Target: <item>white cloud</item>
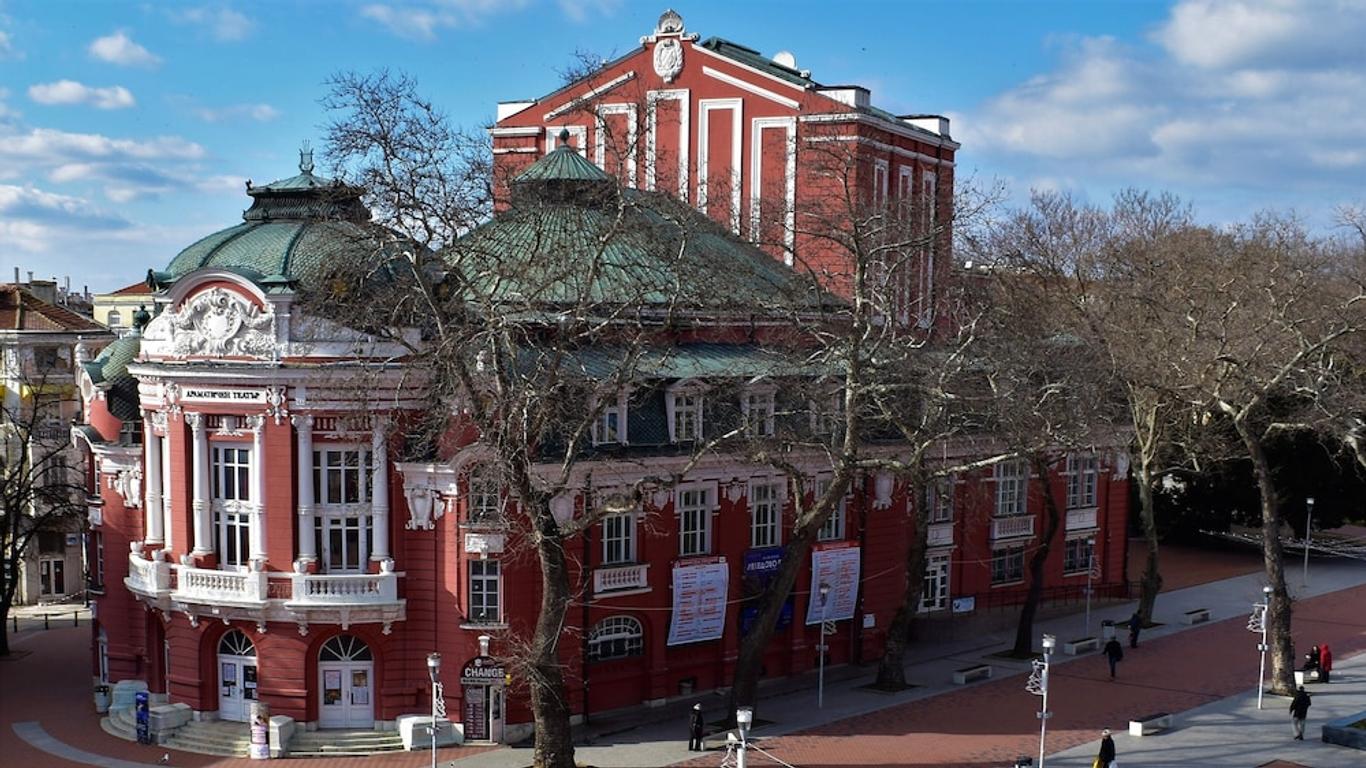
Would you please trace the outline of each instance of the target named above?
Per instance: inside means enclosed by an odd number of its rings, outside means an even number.
[[[239,104],[215,108],[203,107],[194,109],[194,114],[202,120],[211,123],[242,119],[249,119],[261,122],[268,122],[274,120],[280,116],[280,111],[268,104],[260,103],[256,104]]]
[[[71,80],[61,80],[55,82],[30,86],[28,90],[29,97],[35,102],[46,105],[68,105],[85,104],[107,110],[127,108],[135,105],[134,97],[129,90],[121,86],[93,87]]]
[[[206,30],[216,39],[222,42],[233,42],[245,39],[255,27],[253,20],[239,12],[227,7],[198,7],[176,11],[169,13],[173,21],[198,26]]]
[[[1177,61],[1203,68],[1311,66],[1346,60],[1366,61],[1366,3],[1361,0],[1186,0],[1173,9],[1168,20],[1156,30],[1153,36]]]
[[[4,30],[0,30],[0,60],[16,57],[17,53],[13,46],[12,42],[8,33]]]
[[[394,34],[404,38],[425,41],[434,40],[441,29],[476,26],[492,15],[521,10],[528,5],[529,0],[429,0],[422,3],[391,5],[379,3],[362,6],[360,13],[362,17],[379,23],[387,28]]]
[[[156,67],[161,62],[160,58],[132,40],[122,29],[111,34],[94,40],[89,47],[89,54],[97,59],[122,66]]]
[[[589,20],[590,16],[611,17],[619,10],[622,4],[621,0],[557,0],[557,4],[562,12],[567,18],[576,23],[583,23]]]
[[[0,185],[0,239],[13,244],[19,251],[37,254],[48,252],[56,239],[76,233],[105,233],[129,228],[129,222],[121,217],[101,211],[85,199],[46,192],[29,186]]]

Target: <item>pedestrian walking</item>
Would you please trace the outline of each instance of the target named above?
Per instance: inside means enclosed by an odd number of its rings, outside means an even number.
[[[1303,686],[1299,686],[1297,691],[1290,704],[1289,708],[1296,740],[1303,740],[1308,709],[1311,705],[1311,699]]]
[[[703,739],[704,719],[700,703],[695,703],[692,710],[689,728],[690,734],[689,747],[689,751],[703,751],[702,743]]]
[[[1324,683],[1329,682],[1330,675],[1332,667],[1332,653],[1328,644],[1324,643],[1319,646],[1319,657],[1320,681]]]
[[[1123,648],[1119,641],[1115,638],[1111,638],[1104,647],[1103,651],[1109,664],[1110,678],[1115,679],[1117,663],[1123,659]]]
[[[1127,622],[1129,630],[1129,644],[1131,648],[1137,648],[1139,635],[1143,622],[1139,612],[1135,611]]]
[[[1105,728],[1102,732],[1102,737],[1099,752],[1093,763],[1093,768],[1117,768],[1116,751],[1114,743],[1111,737],[1111,731]]]

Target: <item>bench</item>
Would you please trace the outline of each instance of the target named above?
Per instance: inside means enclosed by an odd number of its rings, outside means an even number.
[[[1209,609],[1201,608],[1184,612],[1182,619],[1182,623],[1188,625],[1193,625],[1210,621],[1210,614]]]
[[[1161,712],[1148,715],[1138,718],[1129,721],[1129,734],[1133,736],[1143,736],[1172,728],[1172,717],[1170,713]]]
[[[1094,637],[1085,637],[1065,642],[1063,646],[1064,653],[1075,656],[1087,652],[1095,652],[1099,650],[1099,640]]]
[[[957,670],[953,673],[953,680],[955,684],[963,685],[978,679],[990,679],[992,676],[992,666],[983,664],[964,668]]]
[[[1305,670],[1301,669],[1294,671],[1294,678],[1297,686],[1301,686],[1307,683],[1321,681],[1321,672],[1319,669]]]

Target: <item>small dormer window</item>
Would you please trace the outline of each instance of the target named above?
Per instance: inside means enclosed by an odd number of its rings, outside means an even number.
[[[771,389],[749,390],[742,394],[741,404],[744,417],[745,433],[746,437],[772,437],[775,432],[775,392]]]
[[[592,440],[594,445],[612,444],[627,444],[627,399],[625,393],[621,393],[611,400],[601,405],[599,413],[593,423],[592,432]]]
[[[845,420],[845,401],[843,389],[834,389],[814,398],[811,404],[811,426],[814,433],[819,435],[830,436],[842,434]]]
[[[669,390],[667,401],[668,419],[671,442],[699,441],[703,435],[703,396],[701,387],[694,382],[681,382]]]

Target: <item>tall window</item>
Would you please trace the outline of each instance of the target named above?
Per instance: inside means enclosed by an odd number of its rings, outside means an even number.
[[[934,523],[949,522],[953,520],[954,504],[954,478],[939,478],[931,482],[927,489],[926,508],[928,515],[929,522]]]
[[[879,159],[874,161],[873,190],[872,202],[874,206],[879,208],[886,205],[887,201],[889,182],[889,164],[887,160]]]
[[[321,505],[368,504],[370,500],[371,472],[369,450],[356,448],[327,448],[314,451],[314,492],[316,503]]]
[[[501,489],[495,475],[486,468],[473,470],[469,476],[469,494],[467,512],[468,523],[473,524],[494,525],[503,523],[503,511]]]
[[[1000,517],[1026,514],[1028,467],[1024,460],[1012,460],[997,464],[993,472],[996,485],[996,503],[995,516]]]
[[[751,547],[755,548],[776,546],[780,544],[781,518],[782,505],[781,504],[780,485],[776,483],[761,482],[750,485],[748,498],[751,517]]]
[[[831,436],[843,434],[845,402],[843,389],[835,389],[813,400],[811,408],[812,416],[812,430],[819,435]]]
[[[742,409],[745,420],[745,433],[747,437],[770,437],[774,435],[775,429],[775,394],[771,391],[752,391],[744,393],[742,397]]]
[[[250,500],[250,456],[251,452],[250,448],[221,445],[214,445],[212,452],[212,492],[214,500],[246,502]]]
[[[94,555],[91,574],[92,586],[100,589],[104,587],[105,557],[103,535],[101,531],[91,531],[89,535],[92,549]]]
[[[595,445],[606,444],[625,444],[627,440],[627,400],[623,393],[604,404],[600,413],[593,425],[591,437]]]
[[[249,558],[249,509],[251,478],[251,449],[229,445],[212,445],[211,457],[212,507],[214,518],[216,553],[221,568],[236,569],[245,567]]]
[[[1091,508],[1097,505],[1098,466],[1097,456],[1092,455],[1069,455],[1067,459],[1067,505],[1068,509]]]
[[[489,559],[469,560],[468,602],[469,604],[468,621],[478,624],[494,624],[501,623],[500,598],[500,561]]]
[[[991,565],[993,585],[1022,581],[1024,568],[1023,564],[1024,548],[1020,547],[993,549]]]
[[[370,505],[371,487],[370,453],[368,449],[352,447],[327,447],[314,451],[314,491],[317,508],[314,523],[316,553],[320,554],[323,571],[331,573],[358,573],[367,570],[373,527]]]
[[[106,320],[106,325],[111,328],[119,327],[122,323],[121,314],[118,310],[111,310],[107,313]]]
[[[1063,569],[1065,574],[1085,573],[1091,565],[1094,552],[1094,540],[1087,537],[1080,537],[1066,540],[1064,552],[1064,564]]]
[[[933,302],[935,261],[936,255],[935,240],[937,236],[937,178],[935,173],[926,170],[922,175],[922,198],[923,232],[928,239],[926,244],[922,250],[917,301],[919,308],[918,321],[922,327],[928,327],[933,321],[934,300]]]
[[[671,438],[673,442],[691,441],[701,439],[702,435],[702,418],[703,396],[700,391],[690,388],[680,388],[671,392],[669,398],[669,418]]]
[[[635,562],[635,514],[628,512],[603,517],[602,524],[603,560],[604,565],[626,564]]]
[[[682,489],[676,492],[680,531],[680,556],[692,556],[708,554],[711,549],[710,523],[711,515],[711,506],[707,489]]]
[[[840,498],[837,503],[835,508],[822,526],[816,537],[821,541],[834,541],[844,539],[846,534],[846,514],[847,498]],[[817,481],[816,499],[823,496],[829,488],[832,481],[832,478],[822,478]]]
[[[947,607],[949,591],[949,555],[935,555],[927,558],[920,609],[924,611],[940,610]]]
[[[639,656],[643,654],[643,631],[639,620],[629,616],[613,616],[605,619],[594,626],[589,637],[588,654],[588,661],[604,661]]]

